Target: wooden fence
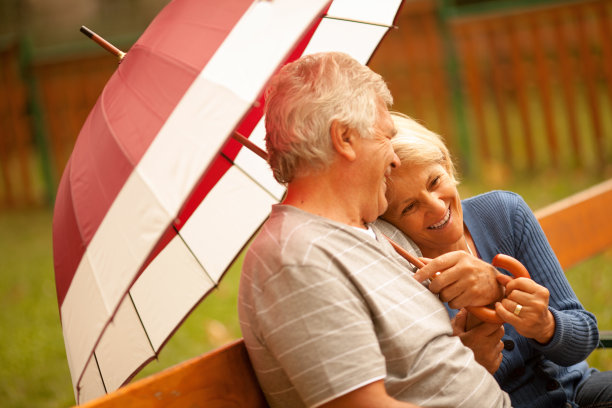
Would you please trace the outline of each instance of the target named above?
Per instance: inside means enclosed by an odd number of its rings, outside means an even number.
[[[19,49],[15,44],[0,51],[0,127],[1,131],[0,138],[0,208],[33,205],[38,201],[35,188],[33,171],[35,158],[28,118],[28,112],[26,90],[20,75],[19,58]]]
[[[533,172],[553,167],[559,169],[585,168],[599,172],[612,163],[612,2],[608,0],[566,2],[490,13],[441,17],[435,1],[417,1],[405,3],[397,22],[399,29],[391,31],[369,65],[385,77],[395,97],[396,109],[412,116],[445,137],[463,166],[484,169],[491,163],[502,164],[509,171]]]
[[[397,22],[398,28],[390,31],[369,65],[385,78],[395,98],[395,109],[407,113],[445,137],[463,171],[484,171],[492,164],[504,167],[506,172],[533,172],[550,168],[563,169],[582,168],[599,173],[612,164],[612,1],[597,0],[563,3],[482,14],[452,15],[441,13],[435,0],[414,0],[404,2]],[[0,49],[0,209],[44,204],[54,191],[81,127],[106,82],[116,68],[116,59],[103,51],[95,55],[76,54],[52,58],[19,59],[20,49],[14,45]]]
[[[66,60],[52,60],[36,63],[35,68],[35,74],[39,81],[40,95],[45,114],[45,119],[51,155],[53,156],[53,171],[58,180],[71,153],[77,136],[91,109],[97,100],[105,84],[117,67],[117,60],[109,54],[101,54]]]
[[[475,18],[462,18],[451,22],[463,69],[463,78],[475,129],[476,144],[479,148],[479,155],[485,160],[504,160],[513,168],[535,169],[552,166],[557,168],[563,165],[592,165],[602,168],[610,158],[612,127],[610,120],[612,93],[611,2],[607,1],[590,1],[558,6],[551,6],[526,12]]]

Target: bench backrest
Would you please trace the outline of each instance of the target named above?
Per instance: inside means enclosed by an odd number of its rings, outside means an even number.
[[[610,214],[612,207],[612,179],[604,182],[534,212],[540,223],[563,268],[566,269],[583,260],[587,259],[608,248],[612,247],[612,218]]]
[[[97,408],[121,408],[142,407],[153,408],[172,407],[241,408],[245,407],[262,408],[268,406],[254,374],[243,341],[238,340],[213,351],[181,363],[156,374],[127,385],[113,392],[82,405],[80,407]]]
[[[159,373],[125,386],[114,392],[83,405],[89,408],[125,408],[145,406],[153,408],[160,407],[206,407],[210,408],[233,407],[264,407],[268,406],[258,384],[242,340],[238,340],[223,347],[165,370]],[[612,207],[612,179],[537,211],[536,215],[545,232],[563,267],[567,268],[612,246],[612,219],[609,215],[609,211]]]

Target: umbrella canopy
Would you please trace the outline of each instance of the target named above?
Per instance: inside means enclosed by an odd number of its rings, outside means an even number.
[[[284,193],[284,188],[275,182],[265,162],[229,137],[236,131],[263,147],[262,91],[269,78],[280,66],[308,52],[343,51],[365,64],[395,18],[401,0],[307,0],[254,1],[250,0],[173,0],[160,13],[126,55],[116,72],[109,80],[81,130],[59,186],[53,220],[54,260],[57,294],[67,355],[77,404],[118,388],[154,357],[184,318],[215,285]]]

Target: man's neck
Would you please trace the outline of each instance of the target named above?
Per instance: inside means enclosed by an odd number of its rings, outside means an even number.
[[[358,202],[350,184],[332,177],[327,172],[319,173],[320,174],[299,177],[289,183],[287,193],[285,198],[283,204],[290,205],[319,216],[349,225],[361,228],[367,228],[363,219]]]

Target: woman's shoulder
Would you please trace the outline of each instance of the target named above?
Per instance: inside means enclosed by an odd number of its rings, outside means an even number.
[[[462,200],[462,204],[465,206],[474,207],[491,207],[499,209],[502,208],[514,208],[517,206],[522,206],[524,202],[523,198],[518,194],[514,192],[505,190],[493,190],[488,192],[482,193],[466,199]]]
[[[469,222],[481,222],[491,225],[497,225],[504,229],[509,228],[516,220],[517,215],[522,216],[527,213],[531,212],[529,208],[523,199],[519,194],[510,191],[502,190],[494,190],[462,200],[462,206],[465,220]]]

